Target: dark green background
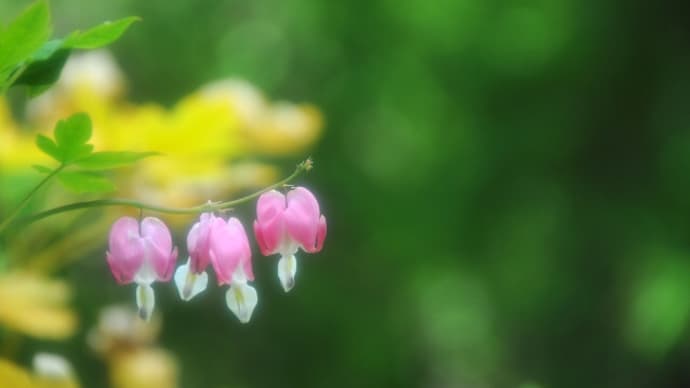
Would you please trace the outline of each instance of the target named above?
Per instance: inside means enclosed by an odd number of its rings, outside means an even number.
[[[275,259],[255,258],[260,303],[250,325],[242,326],[228,312],[217,290],[188,305],[178,301],[172,287],[161,287],[158,305],[166,318],[161,344],[176,354],[182,369],[182,387],[690,387],[690,22],[680,2],[569,0],[498,1],[469,0],[353,1],[282,0],[236,1],[125,0],[102,2],[52,1],[58,33],[129,15],[143,17],[112,49],[129,79],[130,96],[136,101],[174,102],[207,81],[230,76],[245,77],[275,99],[314,102],[328,120],[322,141],[311,151],[317,167],[303,182],[318,194],[329,223],[329,234],[322,254],[300,257],[297,287],[285,296],[275,279]],[[88,327],[103,304],[127,299],[134,291],[115,287],[103,263],[91,259],[65,273],[77,288],[77,305]],[[84,348],[82,332],[67,348],[86,387],[103,386],[105,368]],[[0,6],[3,21],[26,3],[11,1]],[[66,352],[63,344],[36,343],[34,347]],[[243,209],[247,226],[254,210]]]

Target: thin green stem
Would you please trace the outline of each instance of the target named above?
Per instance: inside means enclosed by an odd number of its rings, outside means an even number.
[[[270,190],[277,188],[286,184],[293,180],[303,172],[312,169],[312,163],[310,159],[299,164],[295,170],[291,175],[276,183],[266,187],[258,191],[235,200],[220,202],[211,202],[194,207],[184,208],[175,208],[153,205],[130,199],[102,199],[77,202],[57,207],[28,216],[19,220],[19,224],[28,224],[56,214],[76,210],[96,207],[117,206],[127,206],[159,213],[174,214],[196,214],[206,212],[230,210],[233,207],[249,201]]]
[[[38,191],[44,185],[56,175],[66,166],[62,165],[53,170],[40,181],[23,199],[12,211],[8,217],[4,219],[0,225],[0,233],[13,221],[30,200]]]
[[[27,66],[25,65],[21,65],[20,67],[13,72],[11,76],[7,79],[5,83],[0,90],[0,94],[4,95],[12,86],[17,79],[22,75],[25,70]]]
[[[298,165],[294,172],[289,176],[274,184],[266,187],[259,191],[234,200],[219,203],[217,206],[217,210],[227,210],[233,207],[256,198],[266,192],[282,186],[288,183],[305,171],[309,171],[313,167],[313,163],[311,159],[307,159]]]

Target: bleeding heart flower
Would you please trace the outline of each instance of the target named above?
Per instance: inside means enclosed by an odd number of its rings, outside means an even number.
[[[266,256],[276,254],[281,255],[278,265],[278,275],[282,285],[286,292],[293,288],[297,265],[295,255],[299,248],[308,253],[314,253],[321,250],[327,232],[326,219],[320,212],[318,201],[310,191],[302,187],[298,187],[288,192],[286,196],[279,192],[274,190],[262,194],[257,203],[257,219],[254,223],[255,236],[262,253]]]
[[[189,256],[187,262],[179,267],[176,271],[174,277],[180,296],[183,300],[187,301],[206,289],[208,282],[208,275],[205,270],[210,262],[210,250],[209,239],[212,226],[216,220],[224,221],[214,216],[212,213],[203,213],[200,217],[200,221],[193,225],[187,237],[187,245]]]
[[[146,217],[140,223],[132,217],[122,217],[115,222],[111,229],[109,239],[109,249],[106,254],[106,258],[114,277],[119,284],[137,283],[136,298],[139,314],[143,319],[148,320],[154,308],[155,302],[154,294],[151,284],[155,281],[167,282],[171,278],[177,256],[177,248],[173,248],[171,235],[169,229],[160,219],[153,217]]]
[[[226,293],[226,302],[229,308],[239,319],[243,323],[247,323],[250,319],[258,300],[256,290],[246,282],[254,279],[251,262],[251,251],[245,230],[240,222],[235,218],[231,218],[227,221],[210,213],[205,213],[200,216],[200,221],[193,226],[188,235],[187,243],[190,256],[186,264],[179,267],[175,274],[175,281],[182,299],[188,300],[205,289],[208,282],[208,277],[205,270],[209,263],[213,266],[219,285],[229,284],[230,288]]]

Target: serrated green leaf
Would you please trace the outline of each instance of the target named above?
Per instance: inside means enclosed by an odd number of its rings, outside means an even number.
[[[41,134],[37,134],[35,142],[39,149],[40,149],[45,153],[53,158],[58,161],[64,161],[61,153],[54,141],[46,136]]]
[[[109,192],[115,190],[113,183],[102,175],[79,171],[64,171],[57,174],[58,179],[63,186],[71,191],[79,194],[88,193],[100,193]]]
[[[0,36],[0,70],[12,69],[21,62],[25,60],[38,50],[49,37],[51,32],[50,16],[48,6],[46,1],[37,1],[25,9],[17,18],[13,20]]]
[[[79,49],[93,49],[107,45],[118,39],[128,28],[133,22],[140,20],[138,17],[127,17],[111,22],[106,22],[83,32],[77,31],[70,34],[65,40],[63,47]]]
[[[84,158],[74,161],[75,164],[82,168],[92,170],[107,170],[130,165],[144,158],[159,154],[154,152],[95,152]]]
[[[32,165],[33,168],[40,173],[44,173],[45,174],[49,173],[53,171],[54,170],[46,166],[40,165]]]
[[[57,123],[54,134],[58,148],[62,156],[62,161],[68,163],[83,158],[91,153],[93,148],[92,145],[85,143],[90,139],[92,132],[90,117],[85,113],[76,113],[68,118]]]

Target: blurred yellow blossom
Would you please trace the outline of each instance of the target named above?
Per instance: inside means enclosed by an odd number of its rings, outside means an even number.
[[[8,360],[0,359],[0,385],[4,388],[79,388],[79,384],[73,373],[71,366],[63,357],[51,354],[40,353],[34,356],[33,367],[33,375]]]
[[[97,353],[106,358],[121,351],[125,351],[137,347],[148,346],[154,343],[159,334],[161,326],[161,319],[159,315],[154,314],[149,321],[144,321],[138,317],[137,311],[126,305],[116,305],[103,308],[100,313],[98,322],[96,326],[90,330],[87,338],[89,346]]]
[[[50,159],[38,149],[34,143],[34,137],[22,132],[12,118],[7,101],[2,97],[0,97],[0,173],[10,170],[21,169],[25,169],[36,163],[44,163]]]
[[[141,388],[145,387],[174,388],[178,386],[178,368],[176,360],[168,351],[155,346],[155,341],[160,331],[162,321],[160,315],[154,315],[149,322],[142,321],[138,316],[136,310],[123,306],[108,306],[101,311],[97,326],[90,331],[88,341],[93,350],[104,358],[109,368],[111,383],[114,388]]]
[[[33,385],[28,373],[8,360],[0,359],[0,381],[3,387],[22,388],[33,388]]]
[[[110,365],[111,383],[114,388],[147,388],[151,387],[164,388],[173,388],[177,387],[178,374],[176,362],[168,352],[161,349],[152,348],[150,349],[139,349],[123,354],[117,356],[112,360]]]
[[[33,359],[33,380],[35,388],[79,388],[79,384],[70,363],[65,359],[59,355],[46,353],[37,353]]]
[[[66,306],[70,296],[70,291],[67,283],[57,280],[51,280],[36,274],[25,272],[0,273],[0,324],[9,328],[33,337],[53,339],[61,339],[72,335],[76,328],[77,322],[74,312]]]
[[[201,89],[201,95],[209,101],[225,101],[229,110],[237,114],[242,136],[248,148],[257,153],[283,155],[292,154],[302,151],[316,140],[320,134],[323,123],[323,119],[318,109],[309,104],[298,105],[284,101],[269,103],[257,89],[246,81],[230,79],[211,83]]]
[[[299,105],[286,102],[271,103],[254,87],[245,81],[231,79],[214,82],[182,98],[170,109],[154,103],[132,104],[123,99],[125,80],[111,55],[105,51],[95,51],[71,56],[58,83],[47,93],[29,102],[26,111],[30,126],[49,133],[56,121],[78,111],[87,111],[91,117],[94,127],[93,142],[97,150],[157,151],[162,155],[139,162],[136,167],[119,172],[119,195],[132,196],[137,199],[178,207],[197,205],[206,201],[224,199],[237,191],[264,186],[277,179],[278,171],[271,165],[247,161],[249,157],[259,155],[286,155],[302,153],[315,142],[321,132],[323,121],[320,112],[310,104]],[[34,164],[39,159],[33,145],[33,138],[27,136],[27,140],[14,139],[13,143],[34,151],[30,153],[7,147],[6,160],[22,160],[18,165]],[[4,132],[17,133],[15,126],[8,117],[5,127]],[[2,113],[0,106],[0,120],[9,115]]]

